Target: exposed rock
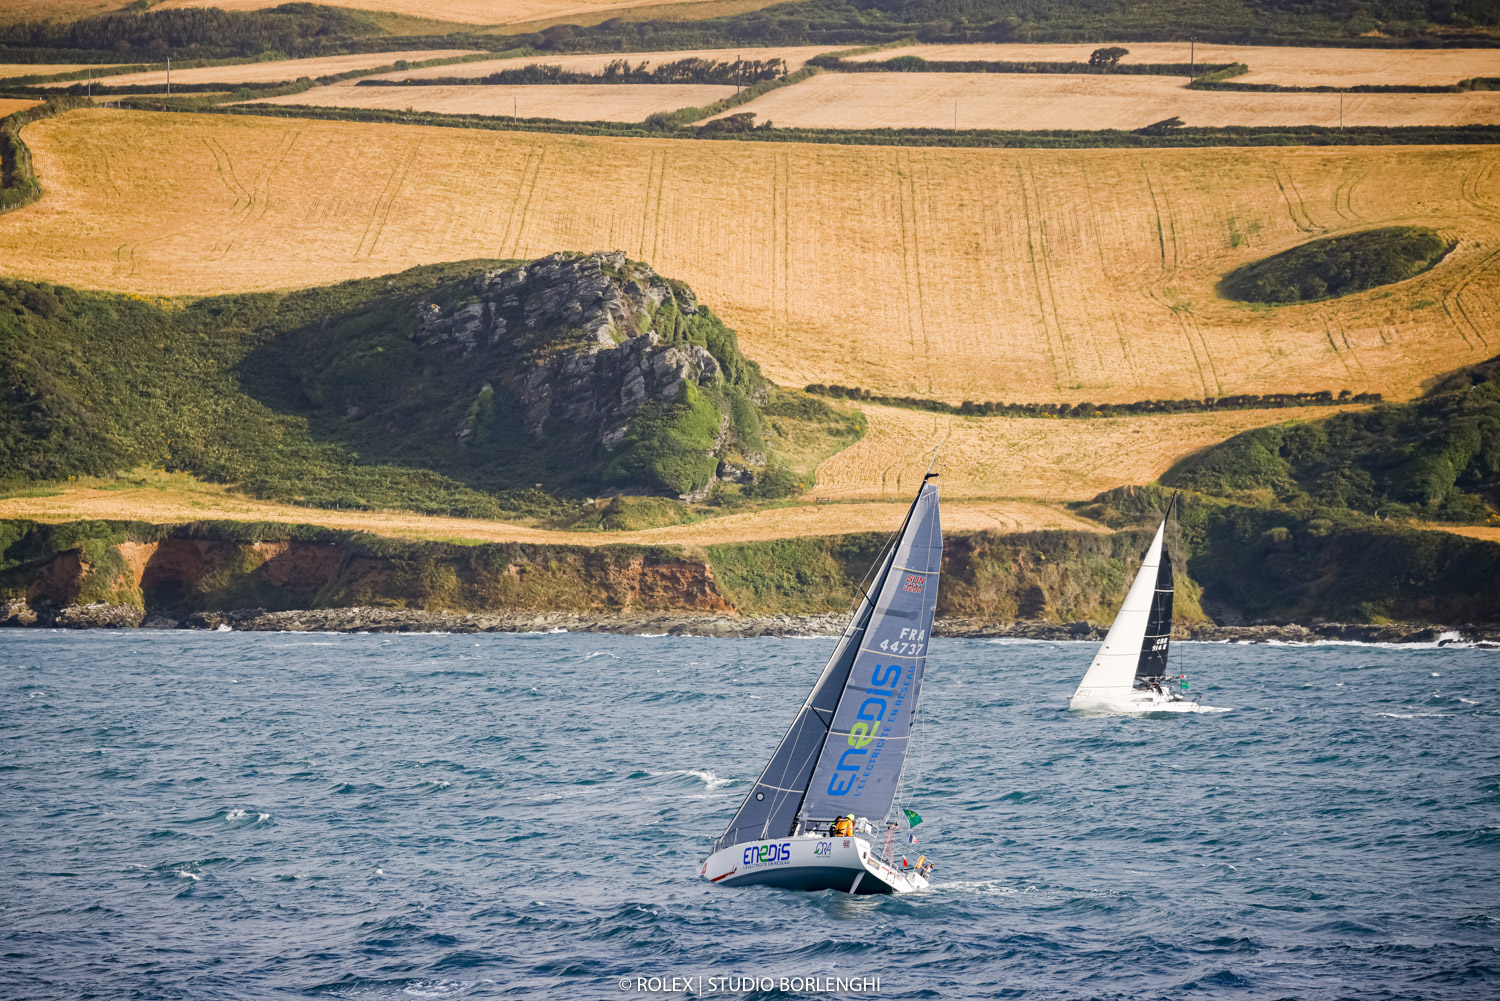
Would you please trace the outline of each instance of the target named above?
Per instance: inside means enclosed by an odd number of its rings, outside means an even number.
[[[133,628],[139,626],[144,617],[144,610],[136,606],[107,604],[103,601],[86,605],[61,608],[51,617],[51,626],[63,628]]]
[[[518,402],[526,432],[540,439],[559,421],[590,433],[606,450],[620,443],[630,419],[647,401],[674,402],[686,381],[703,386],[722,378],[722,367],[709,351],[699,345],[667,345],[652,323],[658,307],[671,299],[682,314],[696,314],[699,305],[687,286],[666,281],[646,265],[629,262],[621,252],[575,256],[556,254],[525,265],[488,272],[474,280],[475,300],[445,310],[437,303],[424,304],[416,341],[446,345],[460,357],[491,350],[527,362],[506,386]],[[461,424],[453,433],[462,442],[472,434],[473,429]]]
[[[37,624],[37,615],[24,598],[14,598],[0,603],[0,626],[28,626]]]

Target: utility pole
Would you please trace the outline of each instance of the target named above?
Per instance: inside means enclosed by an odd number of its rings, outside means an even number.
[[[518,125],[518,97],[513,95],[513,124]]]
[[[1195,57],[1195,45],[1196,39],[1195,36],[1190,38],[1190,54],[1189,75],[1190,79],[1194,77]]]
[[[958,126],[958,102],[955,98],[954,105],[954,110],[953,127],[956,132]]]
[[[1344,123],[1344,91],[1341,90],[1339,94],[1339,124],[1340,132],[1343,133]]]
[[[168,56],[166,60],[166,95],[170,98],[170,56]]]
[[[742,79],[742,58],[741,54],[737,53],[735,70],[736,86],[736,97],[740,94]]]

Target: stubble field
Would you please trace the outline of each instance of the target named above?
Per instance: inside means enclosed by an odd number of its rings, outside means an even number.
[[[941,447],[944,495],[955,500],[1002,496],[1050,502],[1086,500],[1115,487],[1154,481],[1182,457],[1251,428],[1329,416],[1340,408],[1306,408],[1081,419],[958,417],[901,408],[864,405],[869,427],[863,440],[825,460],[817,469],[816,497],[838,500],[892,500],[911,494],[920,482],[935,448]]]
[[[1188,126],[1209,127],[1244,126],[1447,126],[1500,123],[1500,91],[1432,94],[1348,94],[1322,93],[1262,93],[1187,89],[1181,77],[1129,75],[942,73],[822,73],[798,85],[772,91],[733,111],[749,111],[784,128],[904,128],[1133,130],[1176,115]]]
[[[432,50],[410,50],[257,62],[228,65],[173,69],[170,76],[171,83],[178,85],[203,84],[239,84],[287,82],[388,65],[403,60],[414,62],[472,54],[475,50],[436,49]],[[120,74],[104,78],[110,86],[164,86],[168,81],[167,71],[159,70]],[[65,81],[43,85],[64,88],[74,86],[78,81]]]
[[[446,541],[509,542],[586,546],[624,544],[693,546],[870,531],[889,532],[900,526],[910,500],[798,505],[724,516],[697,523],[626,532],[575,532],[550,530],[519,523],[481,519],[427,516],[397,511],[316,510],[245,497],[211,484],[185,482],[175,476],[169,486],[111,487],[74,487],[46,497],[0,498],[0,519],[32,519],[47,522],[101,519],[135,519],[159,524],[212,519],[317,525],[399,538]],[[1059,508],[1025,501],[961,501],[943,504],[944,529],[950,532],[1060,530],[1100,532],[1104,528]]]
[[[879,61],[909,54],[933,61],[1087,61],[1092,50],[1114,44],[1130,50],[1121,63],[1189,63],[1190,55],[1199,63],[1244,63],[1250,72],[1235,81],[1300,86],[1353,86],[1367,84],[1445,85],[1478,76],[1500,76],[1500,50],[1483,48],[1427,49],[1395,49],[1225,45],[1197,43],[1191,50],[1188,43],[1101,43],[1071,44],[985,44],[915,45],[849,57],[849,61]]]
[[[591,84],[569,85],[449,85],[409,87],[361,86],[345,83],[246,104],[300,105],[416,111],[578,121],[642,122],[649,114],[673,112],[684,107],[707,105],[735,94],[734,86],[691,84]]]
[[[1344,388],[1409,398],[1425,379],[1500,351],[1500,150],[1491,147],[1010,151],[596,138],[290,119],[86,110],[35,123],[26,130],[47,195],[0,222],[0,271],[79,286],[149,294],[194,294],[321,284],[439,261],[617,248],[687,282],[740,332],[741,345],[780,384],[839,383],[882,393],[946,399],[1098,402]],[[1390,224],[1433,225],[1459,245],[1436,269],[1399,285],[1328,302],[1262,309],[1218,299],[1213,284],[1227,270],[1318,236]]]

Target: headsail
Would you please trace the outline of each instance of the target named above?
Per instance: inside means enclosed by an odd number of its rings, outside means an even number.
[[[1105,701],[1133,691],[1136,679],[1158,679],[1165,676],[1173,611],[1173,578],[1169,551],[1165,543],[1165,529],[1173,507],[1169,504],[1168,511],[1148,548],[1140,568],[1104,641],[1075,693],[1075,698],[1086,697]]]
[[[918,701],[935,606],[942,550],[938,489],[931,472],[925,479],[901,529],[814,688],[767,765],[715,847],[789,836],[799,825],[849,814],[879,819],[889,811],[906,754],[912,715]]]

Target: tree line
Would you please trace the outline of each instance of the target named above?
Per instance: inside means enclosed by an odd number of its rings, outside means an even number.
[[[805,391],[811,394],[961,416],[1037,417],[1074,419],[1137,415],[1316,406],[1374,404],[1382,401],[1382,394],[1367,392],[1354,394],[1346,389],[1336,395],[1329,390],[1298,393],[1240,394],[1207,399],[1144,400],[1128,403],[1096,404],[1091,402],[1067,403],[1018,403],[965,401],[958,405],[922,398],[873,394],[868,390],[837,385],[809,384]]]
[[[568,71],[559,65],[531,63],[521,67],[505,69],[482,77],[427,77],[416,79],[367,79],[360,82],[361,86],[521,85],[562,84],[682,84],[751,85],[777,79],[786,75],[787,65],[784,59],[748,60],[718,60],[691,58],[662,63],[652,68],[647,60],[635,65],[623,58],[609,61],[599,73]]]

